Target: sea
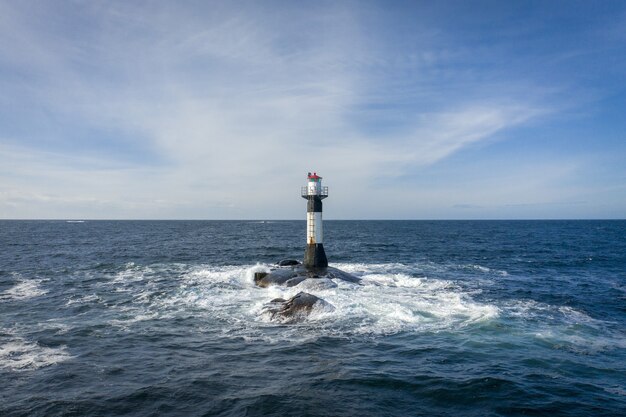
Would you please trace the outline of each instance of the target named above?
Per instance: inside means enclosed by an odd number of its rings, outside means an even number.
[[[266,271],[280,259],[302,259],[305,243],[305,221],[25,221],[0,221],[0,416],[570,416],[626,416],[626,221],[325,221],[325,247],[330,265],[362,278],[361,284],[338,282],[336,287],[257,288],[253,282],[254,272]],[[314,309],[305,321],[289,324],[272,321],[264,311],[265,304],[277,297],[287,298],[305,290],[325,300],[332,308]]]

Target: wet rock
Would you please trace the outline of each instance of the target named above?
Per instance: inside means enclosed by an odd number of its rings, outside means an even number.
[[[308,279],[317,279],[322,278],[334,280],[341,280],[353,283],[360,283],[360,279],[357,277],[348,273],[332,267],[318,268],[306,268],[301,264],[276,268],[269,272],[255,273],[255,284],[261,287],[267,287],[271,285],[276,285],[295,286]]]
[[[255,272],[254,275],[254,281],[257,286],[259,282],[268,275],[268,272]]]
[[[299,265],[300,263],[299,261],[291,259],[286,259],[278,262],[277,261],[277,265],[282,266],[292,266]]]
[[[336,268],[331,267],[327,267],[324,275],[321,275],[321,277],[332,279],[337,279],[352,283],[360,284],[361,279],[351,274]]]
[[[297,276],[295,277],[290,279],[285,282],[285,284],[287,287],[291,287],[295,286],[299,284],[303,281],[309,278],[305,276]]]
[[[297,284],[298,288],[305,290],[322,290],[334,288],[338,286],[335,282],[328,278],[308,278],[303,280]],[[289,285],[290,280],[287,284]]]
[[[267,287],[271,285],[284,285],[288,280],[296,277],[297,273],[290,268],[286,269],[280,268],[278,269],[274,269],[270,272],[255,273],[254,281],[257,286],[262,287]]]
[[[300,292],[288,300],[278,298],[273,300],[265,306],[264,313],[269,314],[270,320],[285,323],[295,323],[306,319],[315,308],[326,309],[334,309],[334,307],[327,302],[311,294],[304,292]]]

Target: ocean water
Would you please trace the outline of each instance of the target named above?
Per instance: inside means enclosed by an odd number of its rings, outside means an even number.
[[[280,259],[303,257],[305,221],[0,221],[0,416],[115,416],[292,415],[325,416],[445,415],[472,416],[544,415],[559,416],[614,416],[626,414],[626,221],[325,221],[325,245],[330,264],[362,277],[362,285],[340,282],[336,288],[256,288],[251,277]],[[262,312],[264,304],[277,296],[288,297],[304,289],[326,300],[335,308],[315,310],[306,322],[288,325],[273,323]]]

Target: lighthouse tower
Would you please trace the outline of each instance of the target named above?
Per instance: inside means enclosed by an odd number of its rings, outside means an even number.
[[[303,264],[308,268],[324,268],[328,266],[328,263],[324,249],[323,244],[322,209],[322,199],[328,197],[328,187],[322,187],[321,182],[322,178],[315,173],[311,174],[309,171],[308,176],[308,182],[306,187],[302,187],[301,194],[303,198],[307,199],[307,246],[305,252]]]

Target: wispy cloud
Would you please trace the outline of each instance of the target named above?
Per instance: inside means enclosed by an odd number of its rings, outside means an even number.
[[[556,103],[546,100],[546,89],[525,79],[495,77],[487,82],[471,70],[458,65],[470,55],[472,46],[454,47],[426,25],[411,33],[413,45],[392,45],[384,35],[389,23],[375,20],[370,10],[347,4],[329,4],[309,9],[285,4],[280,8],[251,3],[218,3],[176,6],[166,3],[93,2],[59,7],[51,4],[9,3],[0,4],[0,38],[8,40],[0,45],[1,87],[6,93],[0,102],[8,125],[0,141],[5,181],[0,187],[7,197],[0,204],[0,216],[15,217],[27,204],[44,217],[46,204],[56,200],[60,215],[64,207],[83,207],[85,216],[106,211],[88,209],[101,203],[115,216],[142,217],[255,217],[257,212],[279,217],[294,217],[296,203],[276,207],[267,197],[270,190],[274,200],[292,201],[304,172],[313,169],[331,175],[332,182],[352,196],[368,192],[360,180],[369,173],[388,178],[402,177],[437,163],[466,148],[495,140],[496,136],[553,112]]]

